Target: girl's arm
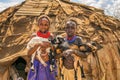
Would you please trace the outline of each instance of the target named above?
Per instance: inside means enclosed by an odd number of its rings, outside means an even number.
[[[29,57],[37,50],[40,45],[38,44],[28,50],[27,54]]]

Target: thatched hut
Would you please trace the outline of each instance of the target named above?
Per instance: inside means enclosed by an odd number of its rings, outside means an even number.
[[[9,8],[0,13],[0,80],[10,80],[10,73],[13,68],[12,65],[15,65],[15,67],[19,66],[18,69],[22,71],[18,73],[20,73],[24,74],[25,76],[25,71],[22,69],[24,69],[27,62],[27,54],[26,45],[29,40],[30,34],[37,30],[37,19],[40,15],[44,14],[48,15],[51,19],[51,24],[50,31],[57,34],[65,32],[64,31],[64,25],[66,20],[72,17],[73,19],[77,21],[78,25],[78,35],[82,37],[85,42],[88,41],[95,41],[100,48],[96,51],[98,52],[91,53],[88,57],[88,63],[91,67],[93,80],[120,80],[120,21],[112,17],[105,15],[102,10],[92,7],[81,4],[75,3],[69,1],[63,0],[27,0],[25,1],[19,5],[12,7]],[[85,66],[85,74],[88,74],[89,70],[88,69],[87,71]],[[82,65],[86,66],[86,64]]]

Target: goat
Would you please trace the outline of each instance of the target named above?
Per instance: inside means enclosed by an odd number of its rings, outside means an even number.
[[[27,45],[28,48],[31,48],[38,44],[40,44],[44,45],[44,41],[45,42],[51,43],[50,42],[48,39],[36,36],[34,37],[33,37]],[[31,70],[34,71],[34,67],[33,62],[36,54],[37,55],[39,56],[38,59],[45,67],[44,63],[45,65],[45,63],[42,59],[40,55],[41,53],[41,46],[39,46],[36,51],[32,54],[31,59]],[[46,52],[49,53],[50,50],[50,46],[47,46],[46,48]]]

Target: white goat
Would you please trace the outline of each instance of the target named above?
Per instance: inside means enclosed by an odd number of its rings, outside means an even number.
[[[27,45],[28,50],[29,49],[33,47],[38,44],[43,44],[43,42],[51,42],[46,38],[44,38],[36,36],[37,37],[33,37],[29,42]],[[34,71],[34,67],[33,63],[36,53],[38,56],[40,57],[38,57],[41,63],[44,64],[45,63],[42,59],[40,55],[41,53],[41,49],[40,51],[41,46],[39,46],[36,51],[32,54],[31,59],[31,67],[32,71]],[[49,54],[50,48],[49,46],[46,50],[47,54],[48,52]]]

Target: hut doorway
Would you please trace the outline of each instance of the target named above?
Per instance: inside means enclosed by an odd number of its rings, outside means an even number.
[[[25,71],[26,63],[26,61],[21,57],[20,57],[11,65],[10,70],[10,80],[26,80],[27,74]]]

